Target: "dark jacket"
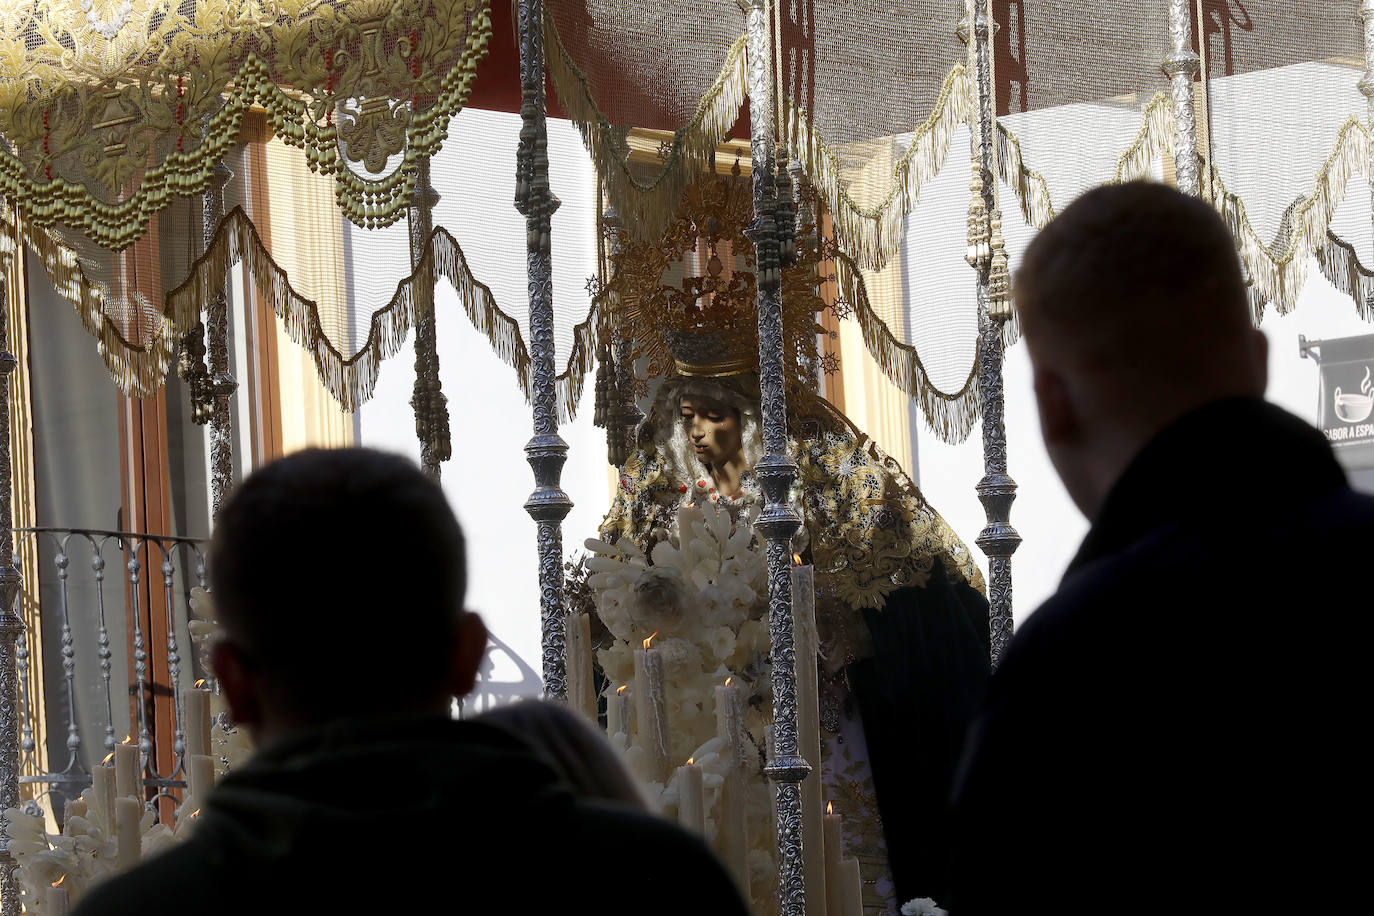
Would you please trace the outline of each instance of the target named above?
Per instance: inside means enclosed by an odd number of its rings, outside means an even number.
[[[627,808],[575,798],[519,740],[500,729],[480,723],[429,719],[335,727],[305,734],[259,753],[248,765],[226,777],[209,797],[194,836],[183,845],[91,891],[76,910],[77,916],[170,914],[483,912],[720,913],[744,915],[746,910],[726,873],[703,844],[665,820]]]
[[[1110,492],[1057,592],[1018,631],[975,722],[955,789],[955,886],[950,902],[954,916],[994,913],[1155,913],[1267,911],[1327,912],[1363,870],[1366,844],[1349,836],[1367,823],[1367,644],[1374,593],[1374,499],[1351,492],[1323,437],[1306,423],[1261,400],[1239,399],[1216,403],[1180,419],[1143,449]]]

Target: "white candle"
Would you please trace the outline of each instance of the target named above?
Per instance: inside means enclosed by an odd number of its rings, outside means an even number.
[[[141,797],[141,778],[140,753],[137,745],[127,743],[114,746],[114,764],[116,784],[116,793],[118,797]]]
[[[740,690],[727,679],[726,684],[715,688],[717,731],[725,746],[722,756],[727,763],[720,794],[717,821],[718,852],[735,879],[742,896],[750,900],[750,889],[747,856],[748,842],[745,809],[746,778],[748,759],[743,727],[742,700]]]
[[[138,861],[141,855],[141,824],[143,805],[139,800],[132,798],[116,798],[115,803],[115,831],[117,847],[117,863],[119,870],[123,871],[133,867]]]
[[[116,775],[113,768],[105,765],[93,766],[92,779],[93,807],[96,809],[103,834],[107,839],[114,836],[114,825],[115,811],[114,800],[117,795],[116,788]]]
[[[815,612],[814,568],[810,565],[791,566],[791,591],[794,628],[795,658],[798,712],[798,750],[819,776],[821,766],[821,745],[818,690],[818,636]],[[803,864],[808,897],[818,903],[826,900],[826,871],[822,845],[823,786],[821,778],[804,779],[801,784],[802,808]]]
[[[66,887],[54,885],[47,888],[44,897],[44,911],[47,916],[66,916],[69,908],[69,900]]]
[[[207,796],[214,786],[215,778],[214,762],[213,758],[207,755],[196,755],[189,758],[187,773],[187,795],[199,806],[203,806]],[[187,814],[193,813],[187,810]]]
[[[619,734],[629,735],[630,727],[628,685],[622,685],[615,692],[607,694],[607,735],[613,737]]]
[[[862,916],[863,911],[862,902],[862,882],[858,859],[850,858],[843,861],[841,868],[842,900],[842,907],[841,916]]]
[[[843,856],[843,844],[840,815],[833,812],[833,807],[827,803],[826,812],[823,821],[824,847],[824,867],[826,879],[826,888],[825,905],[830,916],[842,916],[843,912],[841,878],[841,867]]]
[[[637,740],[645,755],[647,770],[652,780],[662,783],[667,779],[668,734],[663,666],[660,654],[649,646],[656,633],[644,640],[644,648],[636,651],[634,662],[635,681],[634,686],[637,724]]]
[[[701,836],[705,834],[705,814],[703,773],[701,768],[690,758],[687,764],[677,769],[676,774],[679,792],[679,824]]]
[[[587,614],[576,614],[568,617],[566,642],[567,694],[569,707],[594,724],[597,718],[597,706],[593,679],[590,619]]]
[[[188,688],[182,692],[182,728],[184,736],[186,756],[197,755],[208,755],[210,751],[209,735],[210,731],[210,692],[204,689]]]

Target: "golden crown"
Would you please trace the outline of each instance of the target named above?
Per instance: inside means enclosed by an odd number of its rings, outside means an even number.
[[[646,360],[645,377],[654,378],[673,374],[698,377],[720,377],[758,370],[757,295],[754,246],[744,234],[753,217],[751,189],[737,158],[729,173],[703,176],[684,190],[676,216],[657,243],[644,243],[622,238],[613,221],[608,222],[610,278],[606,286],[609,324],[624,338],[633,339],[633,358]],[[782,272],[787,375],[790,381],[806,377],[803,367],[817,363],[816,334],[824,332],[815,315],[827,306],[817,293],[817,264],[820,254],[815,238],[801,238],[795,263]]]

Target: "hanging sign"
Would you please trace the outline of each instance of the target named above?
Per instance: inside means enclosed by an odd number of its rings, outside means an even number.
[[[1374,468],[1374,334],[1356,337],[1322,340],[1320,347],[1320,425],[1342,465],[1351,470]]]

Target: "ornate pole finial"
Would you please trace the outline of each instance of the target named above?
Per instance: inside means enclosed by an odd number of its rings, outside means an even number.
[[[573,504],[560,485],[561,471],[567,457],[568,445],[558,434],[554,348],[550,228],[552,215],[560,203],[549,187],[544,83],[543,0],[519,0],[517,5],[522,87],[522,124],[517,161],[516,209],[526,217],[527,265],[534,435],[525,448],[537,485],[524,507],[537,524],[544,694],[549,699],[566,700],[566,642],[562,534],[561,525]]]

